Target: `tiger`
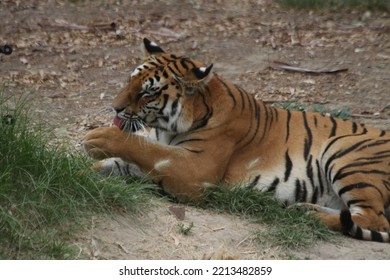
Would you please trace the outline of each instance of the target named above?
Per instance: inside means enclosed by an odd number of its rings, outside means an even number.
[[[114,99],[112,107],[115,112],[114,125],[96,128],[85,135],[83,141],[86,152],[93,158],[99,160],[92,168],[97,172],[150,178],[168,194],[183,202],[196,202],[202,199],[207,189],[214,186],[237,186],[269,193],[284,206],[298,205],[306,209],[332,230],[341,232],[358,239],[390,243],[389,222],[390,210],[390,132],[361,124],[351,120],[344,120],[316,112],[286,110],[266,104],[238,85],[232,83],[212,71],[213,66],[187,57],[165,52],[159,45],[145,38],[142,43],[145,54],[144,62],[134,69],[127,83]]]

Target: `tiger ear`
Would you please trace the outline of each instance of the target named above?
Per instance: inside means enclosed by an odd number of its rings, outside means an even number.
[[[146,38],[144,38],[143,41],[143,49],[146,56],[154,55],[157,54],[164,53],[164,50],[160,47],[154,42],[153,42]]]
[[[213,64],[208,65],[210,66],[204,67],[196,67],[192,69],[193,74],[194,74],[198,81],[200,81],[209,80],[207,79],[210,73],[213,66]]]
[[[211,70],[213,66],[213,64],[208,65],[210,66],[204,67],[197,67],[193,68],[191,72],[185,77],[187,78],[182,79],[182,84],[184,85],[186,94],[188,95],[192,95],[205,85],[208,83],[212,76],[211,74]]]

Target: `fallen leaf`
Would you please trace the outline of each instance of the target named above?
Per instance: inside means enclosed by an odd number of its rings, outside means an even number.
[[[171,205],[170,207],[169,205],[169,209],[170,213],[174,214],[177,219],[180,220],[184,220],[185,216],[185,208],[186,207],[182,206]]]

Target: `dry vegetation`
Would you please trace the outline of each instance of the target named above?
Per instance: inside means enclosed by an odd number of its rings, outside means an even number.
[[[97,1],[37,0],[29,1],[7,0],[0,2],[0,44],[8,43],[14,45],[14,51],[10,56],[0,55],[0,84],[6,84],[5,93],[15,95],[27,93],[33,97],[33,111],[41,116],[52,126],[56,137],[70,146],[77,147],[81,137],[90,129],[111,123],[112,116],[106,110],[117,92],[124,84],[130,72],[143,59],[139,47],[143,36],[155,40],[166,50],[189,56],[215,65],[215,71],[237,83],[260,98],[270,103],[296,100],[308,106],[320,104],[330,109],[349,109],[356,120],[385,129],[389,129],[390,109],[390,15],[384,11],[352,10],[293,10],[281,7],[270,0],[188,1],[121,1],[105,0]],[[186,227],[193,221],[194,227],[187,236],[179,235],[176,226],[177,222],[167,209],[169,204],[159,202],[156,211],[135,220],[123,215],[115,217],[96,217],[89,222],[88,231],[70,244],[80,247],[80,258],[199,258],[222,247],[232,256],[243,258],[286,258],[290,257],[311,258],[390,258],[387,244],[369,244],[343,238],[349,245],[322,244],[303,252],[289,252],[259,244],[252,232],[259,226],[233,216],[212,213],[206,210],[187,208]],[[313,74],[275,69],[275,61],[320,72],[337,69],[348,69],[342,72]]]

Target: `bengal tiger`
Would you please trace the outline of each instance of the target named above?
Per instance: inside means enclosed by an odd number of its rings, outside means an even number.
[[[155,43],[145,38],[143,44],[146,56],[144,62],[133,71],[129,80],[113,101],[113,107],[116,113],[114,120],[115,126],[96,128],[84,136],[84,147],[91,157],[102,160],[93,167],[100,172],[136,176],[147,176],[157,183],[168,193],[183,201],[198,201],[207,187],[218,185],[237,185],[272,193],[275,198],[285,205],[299,204],[311,211],[331,229],[341,231],[359,239],[383,242],[390,242],[389,224],[390,204],[390,134],[386,131],[312,112],[285,110],[266,105],[239,86],[224,79],[212,71],[213,64],[207,65],[187,57],[167,53]],[[143,128],[151,128],[151,136],[143,137],[134,132]]]

